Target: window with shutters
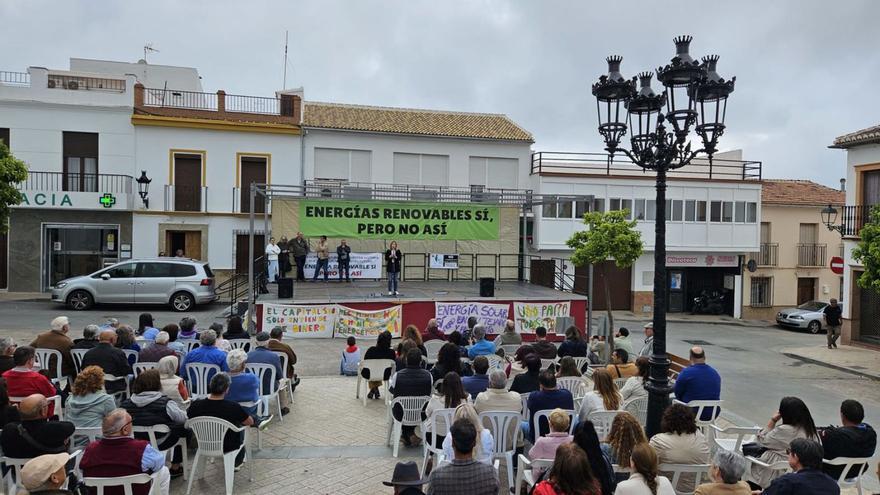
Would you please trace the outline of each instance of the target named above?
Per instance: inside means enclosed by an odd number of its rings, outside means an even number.
[[[449,182],[449,155],[416,154],[408,153],[393,153],[393,175],[395,184],[406,185],[447,186]]]

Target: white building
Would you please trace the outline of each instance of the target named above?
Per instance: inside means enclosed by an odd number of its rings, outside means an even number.
[[[669,175],[667,194],[667,213],[666,234],[668,294],[667,310],[671,312],[691,311],[693,301],[703,290],[724,292],[726,298],[725,313],[740,317],[743,289],[741,271],[746,253],[758,251],[760,240],[761,163],[742,161],[741,152],[718,153],[712,165],[700,160]],[[602,277],[607,276],[612,288],[611,307],[649,314],[653,312],[655,178],[620,156],[609,164],[605,154],[582,154],[537,152],[533,158],[532,176],[535,192],[544,195],[593,195],[592,201],[572,201],[541,206],[535,213],[531,250],[546,261],[533,263],[532,276],[557,272],[555,279],[543,282],[574,288],[578,292],[587,292],[587,268],[574,268],[568,259],[571,253],[566,243],[573,233],[585,228],[581,218],[584,212],[629,209],[642,235],[645,251],[631,269],[619,269],[610,261],[594,269],[594,308],[604,309],[606,303],[601,284]]]
[[[880,345],[880,292],[859,287],[856,281],[864,271],[864,266],[853,258],[852,251],[860,239],[860,230],[868,220],[871,208],[880,205],[880,125],[837,137],[831,147],[846,150],[847,178],[846,204],[837,219],[844,241],[844,258],[845,262],[843,286],[843,307],[844,319],[842,333],[842,339],[845,344]]]

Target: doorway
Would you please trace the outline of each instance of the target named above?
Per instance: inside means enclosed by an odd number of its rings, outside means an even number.
[[[593,310],[606,310],[608,305],[606,301],[604,286],[604,278],[608,279],[612,310],[630,310],[632,295],[631,283],[632,277],[631,268],[619,268],[612,259],[603,262],[594,264],[593,281]],[[575,284],[573,292],[584,295],[588,295],[589,277],[589,270],[587,266],[575,267]]]
[[[240,273],[247,274],[249,266],[248,257],[248,244],[249,234],[236,234],[235,267],[236,273]],[[262,234],[254,234],[253,259],[256,260],[262,256],[266,245],[265,236]],[[255,267],[255,271],[259,269]]]
[[[260,184],[264,184],[268,182],[267,178],[268,162],[267,157],[242,156],[240,160],[240,212],[245,213],[250,213],[250,187],[252,183]],[[266,197],[257,193],[254,199],[254,213],[264,213]]]
[[[812,278],[798,278],[797,289],[797,305],[800,305],[806,302],[813,300],[815,295],[815,283],[816,279]]]
[[[174,154],[174,211],[201,211],[202,201],[202,156],[190,154]]]
[[[166,234],[165,244],[166,248],[166,254],[169,256],[176,256],[180,253],[184,258],[201,259],[201,231],[190,231],[168,230]]]
[[[118,261],[119,231],[118,226],[68,224],[50,224],[44,226],[43,237],[43,288],[45,289],[64,279],[76,276],[89,274]]]

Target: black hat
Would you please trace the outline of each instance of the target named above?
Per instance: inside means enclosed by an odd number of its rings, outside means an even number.
[[[391,481],[383,481],[384,486],[393,486],[397,485],[404,486],[419,486],[425,484],[426,480],[420,479],[420,474],[419,469],[416,463],[412,461],[408,461],[406,462],[398,462],[394,469]]]

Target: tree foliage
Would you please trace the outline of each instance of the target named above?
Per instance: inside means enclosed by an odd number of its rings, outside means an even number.
[[[574,250],[570,259],[577,266],[584,266],[601,262],[612,258],[617,266],[623,268],[631,267],[643,252],[643,244],[640,232],[635,229],[637,222],[628,220],[629,214],[628,210],[604,212],[589,212],[585,214],[583,220],[588,229],[577,232],[567,241],[567,245]]]
[[[21,200],[21,194],[15,185],[26,180],[28,172],[26,164],[13,156],[6,145],[0,140],[0,233],[6,233],[8,230],[8,223],[10,207],[20,204]]]
[[[869,289],[880,292],[880,205],[872,207],[869,220],[860,231],[860,237],[861,239],[852,252],[853,258],[864,266],[864,271],[857,281],[858,285],[862,288]]]

